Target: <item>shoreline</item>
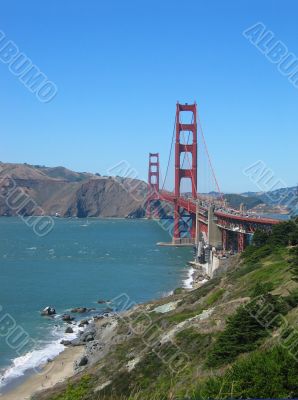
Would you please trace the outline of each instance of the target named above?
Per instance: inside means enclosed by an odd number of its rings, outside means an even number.
[[[56,357],[50,362],[42,368],[40,373],[35,373],[31,375],[22,383],[6,393],[0,396],[0,400],[29,400],[33,394],[35,394],[42,390],[51,388],[58,383],[64,382],[68,378],[74,375],[73,365],[78,358],[84,354],[84,347],[72,347],[65,349]]]
[[[45,365],[43,367],[40,373],[34,371],[26,377],[24,377],[24,380],[12,388],[0,395],[0,400],[28,400],[40,391],[51,388],[57,384],[65,382],[68,378],[72,377],[81,372],[81,369],[75,369],[74,367],[76,362],[86,354],[87,344],[88,343],[77,346],[66,347],[60,353]],[[187,290],[191,291],[202,285],[205,281],[199,280],[199,274],[197,269],[190,265],[187,274],[187,278],[182,281],[182,287]],[[103,321],[113,324],[115,320],[115,315],[112,314],[97,322],[95,320],[95,325],[98,326],[98,322]],[[165,296],[160,298],[166,298],[173,295],[173,290]],[[160,300],[158,299],[153,299],[153,301]],[[131,312],[128,310],[124,312]]]

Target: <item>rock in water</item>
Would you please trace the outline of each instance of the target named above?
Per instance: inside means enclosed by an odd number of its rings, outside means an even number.
[[[62,316],[62,320],[69,323],[70,322],[74,320],[74,317],[73,317],[68,314],[65,314]]]
[[[73,333],[73,330],[70,326],[66,328],[65,333]]]
[[[86,307],[78,307],[73,309],[70,311],[73,313],[84,313],[88,311]]]
[[[61,344],[65,346],[69,346],[73,343],[71,341],[67,340],[61,340],[60,344]]]
[[[89,324],[88,320],[82,320],[78,326],[80,327],[84,327],[84,326]]]
[[[41,313],[42,316],[51,316],[56,314],[56,312],[55,308],[48,306],[42,310]]]

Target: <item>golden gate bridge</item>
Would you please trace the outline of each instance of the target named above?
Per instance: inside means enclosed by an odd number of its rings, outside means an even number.
[[[198,125],[200,121],[197,114],[197,104],[183,104],[177,103],[175,121],[171,147],[166,174],[162,185],[160,185],[160,166],[159,153],[149,153],[148,188],[146,203],[146,218],[160,218],[160,203],[170,203],[173,208],[173,229],[171,246],[197,245],[203,239],[208,245],[225,251],[229,250],[231,239],[237,240],[237,251],[242,252],[253,234],[257,229],[264,230],[270,230],[274,224],[279,224],[279,220],[267,218],[234,209],[228,207],[220,190],[208,150],[202,129],[200,130],[208,161],[216,187],[217,195],[212,197],[199,193],[197,184],[198,178]],[[165,190],[165,184],[168,174],[173,147],[174,149],[174,192]],[[190,193],[185,193],[182,189],[182,182],[185,178],[190,182],[191,188]],[[191,120],[185,123],[181,115],[186,112],[191,115]],[[188,133],[188,139],[185,141],[185,133]]]

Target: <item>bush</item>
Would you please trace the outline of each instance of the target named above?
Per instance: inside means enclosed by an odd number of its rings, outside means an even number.
[[[296,247],[290,250],[290,257],[289,262],[290,270],[293,276],[293,278],[292,279],[297,282],[298,282],[298,247]]]
[[[274,286],[272,282],[268,282],[262,283],[263,282],[258,282],[253,289],[251,295],[251,297],[256,297],[267,294],[272,290],[273,290],[273,286]]]
[[[264,246],[267,242],[268,244],[269,235],[269,234],[270,233],[266,232],[260,230],[258,230],[254,233],[253,240],[253,245],[258,248]]]
[[[179,332],[175,337],[175,343],[179,348],[182,352],[186,352],[191,358],[195,358],[200,357],[207,352],[209,347],[211,343],[211,334],[203,334],[198,332],[193,328],[188,328]]]
[[[294,307],[298,306],[298,288],[294,290],[289,294],[289,295],[285,297],[285,300],[287,303],[291,308],[296,308]]]
[[[268,257],[273,251],[272,245],[266,244],[264,246],[256,248],[252,247],[248,247],[246,251],[243,253],[243,257],[246,263],[251,265],[256,264],[263,258]]]
[[[277,316],[285,314],[289,309],[287,303],[281,297],[268,294],[259,299],[252,301],[245,306],[240,307],[235,314],[228,318],[224,331],[220,333],[215,343],[208,356],[206,363],[206,367],[219,367],[234,361],[239,354],[249,352],[255,350],[258,346],[260,341],[268,335],[269,331],[278,325],[281,322]]]
[[[297,222],[291,221],[287,221],[289,222],[284,222],[274,226],[272,230],[272,234],[270,235],[268,239],[268,243],[272,246],[285,246],[289,245],[292,240],[298,239],[298,233]]]
[[[84,375],[77,384],[69,384],[66,390],[60,395],[53,397],[52,400],[82,400],[87,396],[91,389],[91,383],[92,381],[90,376],[88,375]]]
[[[289,352],[280,346],[274,348],[266,351],[258,351],[238,361],[221,377],[210,378],[203,382],[197,389],[191,398],[195,400],[216,398],[217,399],[278,398],[296,398],[298,395],[298,364],[297,359],[293,358]]]
[[[183,288],[178,287],[180,288],[176,288],[173,293],[175,295],[177,295],[185,293],[185,289]]]
[[[257,230],[254,234],[252,245],[247,247],[245,251],[243,252],[242,257],[246,262],[257,262],[257,261],[273,252],[276,248],[281,247],[285,247],[289,245],[294,245],[298,244],[298,219],[294,220],[296,221],[290,220],[292,221],[283,222],[273,226],[271,233],[266,232]]]

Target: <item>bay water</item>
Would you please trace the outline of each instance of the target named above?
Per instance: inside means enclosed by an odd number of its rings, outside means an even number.
[[[61,314],[69,312],[71,308],[82,306],[96,309],[96,313],[105,311],[107,304],[98,304],[99,299],[110,300],[122,294],[127,295],[132,302],[140,303],[166,295],[177,287],[184,286],[189,278],[189,268],[185,265],[192,257],[192,250],[188,248],[158,247],[155,243],[170,241],[170,237],[156,221],[115,219],[64,219],[56,218],[53,230],[46,237],[39,237],[19,218],[1,217],[0,223],[0,393],[29,371],[60,353],[64,347],[59,343],[65,336],[65,325],[61,320]],[[53,318],[41,317],[40,310],[47,306],[53,306],[58,314]],[[21,333],[18,339],[16,332]],[[14,336],[9,334],[14,330]],[[24,338],[31,339],[24,342]]]

